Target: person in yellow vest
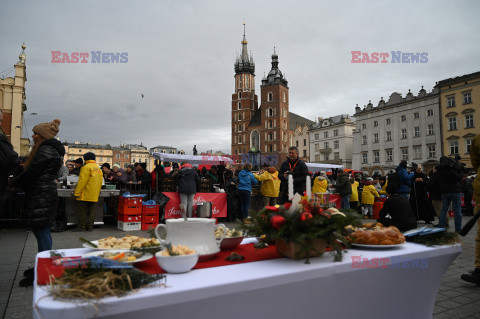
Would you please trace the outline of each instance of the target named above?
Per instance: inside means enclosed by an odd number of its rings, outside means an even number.
[[[281,181],[278,177],[278,172],[275,167],[271,166],[260,175],[253,174],[256,180],[262,182],[261,189],[261,193],[263,197],[265,206],[271,206],[276,205],[280,190],[280,185]]]
[[[350,208],[356,210],[358,205],[358,190],[359,182],[352,177],[351,178],[352,183],[351,185],[352,189],[352,193],[350,197]]]
[[[327,193],[328,184],[328,180],[325,171],[320,171],[319,176],[317,176],[314,180],[312,188],[312,194],[322,194]],[[321,203],[323,203],[323,198],[321,195],[320,198]]]
[[[375,197],[379,197],[379,195],[373,184],[373,178],[368,177],[366,182],[363,188],[362,193],[362,198],[361,200],[363,208],[363,215],[365,219],[367,219],[373,215],[373,206]]]
[[[94,217],[95,217],[94,212],[95,204],[98,200],[102,185],[103,177],[103,173],[94,159],[96,158],[95,153],[89,152],[83,155],[85,161],[85,165],[81,167],[78,183],[74,195],[77,201],[78,215],[78,227],[73,231],[93,231]]]

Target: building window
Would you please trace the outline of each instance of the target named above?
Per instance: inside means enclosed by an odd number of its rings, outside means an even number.
[[[393,160],[393,150],[389,149],[387,150],[386,151],[386,161],[388,162],[392,162]]]
[[[433,116],[433,111],[434,110],[430,109],[428,110],[427,111],[427,117],[429,117]]]
[[[241,102],[238,102],[238,109],[239,111],[242,107]]]
[[[273,93],[269,92],[268,95],[268,99],[266,100],[271,101],[273,100]]]
[[[339,133],[337,129],[333,131],[333,133],[334,137],[338,136],[338,132]]]
[[[125,154],[124,157],[125,159],[129,159],[129,155],[127,154]]]
[[[435,158],[436,156],[436,152],[435,145],[429,145],[428,148],[428,157],[431,158]]]
[[[238,126],[238,132],[242,132],[242,126],[240,123]]]
[[[269,128],[273,128],[273,121],[271,120],[268,121],[268,126]]]
[[[457,122],[456,117],[451,117],[453,118],[449,118],[449,130],[456,130],[457,128]]]
[[[363,136],[362,137],[362,145],[366,145],[367,143],[367,136],[365,135]]]
[[[340,156],[339,152],[335,152],[334,155],[334,160],[340,160]]]
[[[458,141],[453,141],[455,142],[450,142],[450,155],[457,155],[459,152],[459,145]]]
[[[378,127],[378,121],[374,121],[374,127]]]
[[[314,135],[314,139],[317,140],[319,139],[319,133],[317,133]]]
[[[286,103],[286,94],[284,91],[283,96],[283,102]]]
[[[362,125],[362,129],[366,129],[366,123],[363,123]]]
[[[320,154],[316,154],[315,157],[315,162],[320,162]]]
[[[447,107],[455,107],[455,96],[448,96],[447,99]]]
[[[419,119],[420,117],[419,112],[415,112],[414,115],[414,119]]]
[[[328,131],[326,132],[324,132],[324,138],[328,138]]]
[[[329,154],[324,154],[324,159],[325,161],[329,161]]]
[[[120,159],[120,154],[116,154],[116,159]]]
[[[379,141],[379,135],[380,134],[376,133],[374,135],[374,143],[378,143]]]
[[[324,149],[328,149],[329,147],[329,142],[324,142]]]
[[[335,141],[334,142],[334,149],[338,149],[339,147],[339,141],[337,140]]]
[[[307,151],[305,150],[303,150],[303,157],[306,157],[307,155]]]
[[[386,141],[391,141],[392,140],[392,136],[391,131],[387,131],[386,134]]]
[[[469,115],[465,115],[465,128],[473,128],[474,126],[473,114],[467,114]]]
[[[367,164],[368,162],[368,154],[366,153],[362,153],[362,162],[363,164]]]
[[[428,135],[433,135],[434,133],[434,126],[433,124],[429,124],[428,127]]]
[[[303,146],[305,146],[307,145],[307,140],[305,139],[304,138],[303,143],[304,141]]]
[[[373,161],[376,163],[380,162],[380,158],[379,151],[373,151]]]
[[[260,135],[258,131],[259,130],[253,130],[251,134],[251,147],[252,147],[259,150],[260,148]]]
[[[407,129],[402,129],[401,132],[401,137],[402,139],[406,139],[407,137]]]
[[[405,122],[406,120],[406,115],[402,115],[401,118],[401,122]]]
[[[421,159],[421,147],[419,146],[415,146],[413,147],[414,155],[414,159]]]
[[[472,139],[467,139],[466,142],[466,153],[469,154],[471,149],[472,141]]]
[[[391,124],[391,120],[392,119],[388,118],[386,120],[386,125],[390,125]]]
[[[242,142],[242,137],[240,134],[238,137],[238,144],[241,144]]]
[[[319,151],[319,145],[317,142],[315,145],[315,151]]]
[[[401,148],[401,159],[403,160],[407,160],[408,162],[408,148]]]
[[[296,146],[298,149],[299,146],[298,139],[296,142]]]
[[[467,104],[472,103],[471,92],[466,92],[468,93],[463,93],[463,104]]]
[[[238,94],[238,98],[241,98],[242,96],[241,92],[239,90]]]
[[[414,127],[414,137],[420,137],[420,127]]]

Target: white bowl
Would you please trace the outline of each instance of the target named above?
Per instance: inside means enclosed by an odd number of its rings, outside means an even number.
[[[236,237],[224,237],[220,244],[220,248],[222,251],[225,250],[232,250],[234,249],[243,241],[244,237],[245,236],[240,236]]]
[[[199,255],[198,253],[186,255],[174,256],[162,256],[160,252],[156,252],[155,256],[160,267],[164,270],[169,273],[184,273],[189,271],[196,265],[198,261]]]

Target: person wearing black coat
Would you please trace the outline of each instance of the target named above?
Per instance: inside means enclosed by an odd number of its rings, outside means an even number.
[[[463,175],[462,181],[461,184],[461,190],[464,195],[465,214],[463,215],[468,216],[473,216],[473,207],[471,201],[472,201],[473,193],[473,188],[472,184],[466,175]]]
[[[422,172],[422,165],[417,165],[413,176],[411,180],[411,188],[409,201],[413,212],[417,220],[422,220],[429,224],[434,220],[435,212],[429,200],[428,201],[427,190],[428,176]]]
[[[438,174],[435,166],[435,168],[429,173],[429,181],[427,185],[427,189],[429,194],[429,198],[431,202],[433,208],[435,212],[438,220],[441,212],[442,202],[441,195],[439,187],[438,178]],[[446,228],[449,228],[449,221],[447,217],[446,222]]]
[[[379,217],[376,221],[386,226],[394,226],[398,228],[401,232],[404,232],[417,227],[416,220],[408,200],[404,197],[398,194],[398,189],[396,185],[392,184],[387,184],[386,192],[390,195],[386,201],[385,201],[381,210],[379,213]],[[388,214],[390,218],[387,217]]]
[[[8,183],[8,178],[11,171],[19,165],[19,159],[18,155],[14,150],[12,145],[4,133],[2,127],[0,126],[0,183],[0,217],[3,216],[4,206],[5,191]],[[0,123],[3,118],[3,114],[0,109]]]
[[[196,170],[192,168],[192,166],[186,162],[182,162],[182,167],[178,172],[176,178],[178,186],[178,190],[182,207],[188,218],[191,218],[193,213],[193,203],[194,197],[197,191],[196,186],[200,181],[200,179],[196,172]]]
[[[11,186],[23,189],[26,194],[26,198],[23,204],[21,217],[25,222],[27,226],[31,228],[37,240],[38,248],[39,252],[52,249],[52,240],[50,231],[56,211],[58,194],[57,193],[56,177],[59,169],[62,165],[62,158],[65,154],[65,150],[62,144],[58,140],[54,138],[58,132],[58,127],[61,121],[56,118],[53,122],[37,124],[33,129],[33,135],[34,145],[30,154],[25,162],[24,171],[18,176],[12,180]],[[33,270],[30,275],[20,282],[20,286],[27,286],[33,284]]]
[[[338,173],[337,182],[335,186],[337,191],[341,197],[341,208],[344,209],[350,209],[350,197],[352,193],[351,181],[347,173],[344,173],[343,170],[339,170]]]
[[[303,161],[299,159],[299,152],[297,147],[293,146],[289,147],[287,160],[282,163],[278,176],[281,181],[281,189],[280,202],[283,203],[289,200],[288,195],[288,175],[292,173],[293,179],[293,193],[296,194],[297,193],[303,196],[306,189],[306,178],[309,173],[308,168]]]

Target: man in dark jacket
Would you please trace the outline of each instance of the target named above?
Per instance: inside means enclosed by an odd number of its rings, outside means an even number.
[[[288,156],[287,160],[283,162],[279,171],[279,178],[281,181],[281,197],[280,201],[283,203],[291,199],[288,196],[288,176],[290,173],[293,177],[293,194],[297,193],[303,196],[306,189],[306,177],[309,173],[308,168],[304,162],[299,159],[299,151],[297,147],[293,146],[288,148]]]
[[[459,167],[455,167],[455,160],[449,158],[443,155],[440,159],[440,163],[437,167],[439,189],[442,197],[442,206],[438,227],[445,227],[445,222],[448,217],[446,216],[451,202],[454,213],[455,231],[460,232],[462,226],[461,224],[462,220],[461,207],[461,193],[460,195],[461,188],[460,184],[463,176]]]
[[[140,188],[146,190],[151,189],[152,179],[151,173],[146,170],[146,163],[138,163],[140,164],[135,167],[136,170],[137,176],[137,183],[141,185]]]
[[[473,207],[471,201],[472,201],[473,193],[473,189],[472,184],[466,175],[463,175],[462,181],[461,184],[461,192],[463,193],[464,197],[465,212],[464,216],[473,216]]]
[[[82,167],[84,163],[82,158],[77,158],[74,162],[74,168],[71,174],[79,176],[81,167]]]
[[[393,184],[387,184],[386,191],[389,196],[387,200],[385,201],[381,210],[379,213],[379,218],[376,220],[381,223],[385,226],[394,226],[398,228],[401,232],[404,232],[417,227],[416,219],[413,213],[410,205],[408,201],[397,193],[398,191],[397,185]],[[390,218],[385,217],[389,214]]]
[[[22,211],[22,216],[27,226],[31,227],[37,241],[39,252],[52,249],[52,238],[50,232],[56,210],[58,196],[57,191],[56,179],[57,173],[62,164],[62,158],[65,154],[65,150],[63,146],[55,137],[59,129],[60,120],[56,119],[49,123],[43,123],[36,125],[33,129],[33,135],[34,145],[31,152],[25,163],[25,170],[18,176],[12,180],[11,185],[23,189],[26,194],[26,199],[23,204]],[[22,286],[28,286],[33,284],[33,270],[29,270],[24,273],[26,277],[19,284]]]
[[[339,170],[338,173],[337,182],[335,186],[337,191],[341,197],[342,198],[341,203],[341,208],[344,209],[349,209],[350,207],[350,196],[352,193],[351,183],[348,174],[343,172],[343,170]]]
[[[196,170],[192,168],[192,166],[186,162],[181,162],[181,168],[176,175],[177,185],[183,212],[189,217],[187,218],[192,218],[193,207],[194,197],[196,193],[196,186],[200,181],[200,179],[196,172]]]
[[[14,150],[12,145],[4,133],[3,129],[0,125],[0,182],[0,217],[3,216],[5,191],[6,189],[10,172],[12,170],[19,164],[19,160],[18,155]],[[3,114],[0,109],[0,124],[3,118]]]
[[[399,181],[398,181],[400,185],[396,186],[398,187],[398,194],[403,197],[409,200],[409,196],[411,188],[411,180],[414,174],[413,172],[409,173],[407,171],[407,162],[406,160],[402,160],[399,165],[396,169],[398,176]]]

